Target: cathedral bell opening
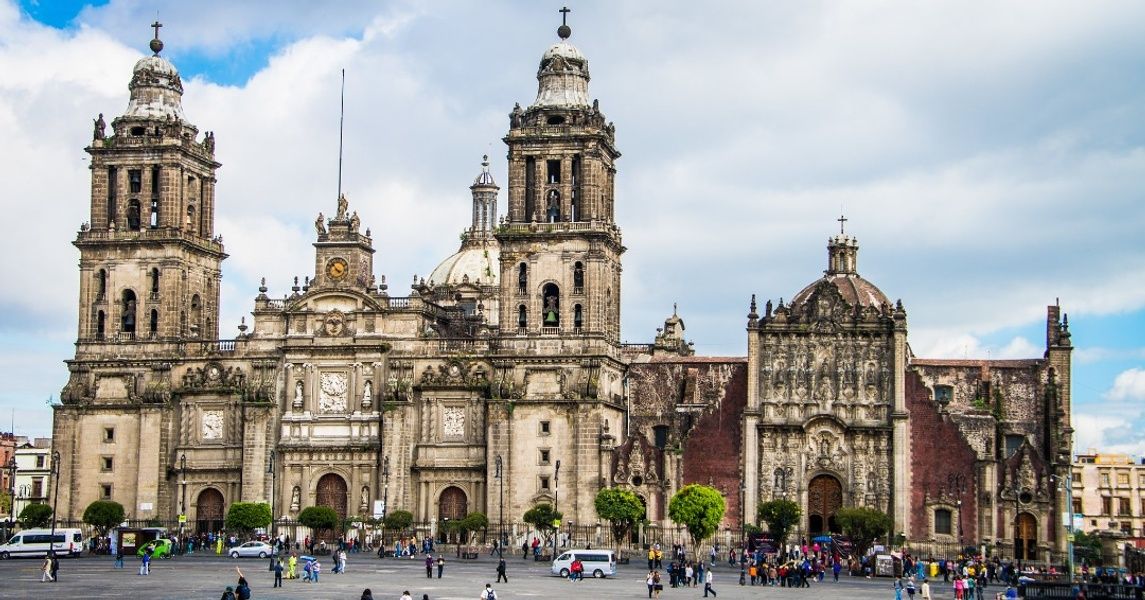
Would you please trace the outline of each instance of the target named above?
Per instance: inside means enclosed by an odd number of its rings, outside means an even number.
[[[543,316],[543,327],[560,327],[559,287],[555,284],[549,283],[542,288],[542,297],[544,309]]]

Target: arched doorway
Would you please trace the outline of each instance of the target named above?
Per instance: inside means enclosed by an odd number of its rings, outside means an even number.
[[[222,532],[224,515],[224,499],[222,493],[214,488],[207,488],[199,493],[196,503],[196,526],[199,533]]]
[[[808,488],[808,503],[807,512],[809,520],[809,534],[813,536],[828,533],[836,533],[841,532],[835,520],[835,514],[842,504],[842,487],[838,479],[829,475],[819,475],[812,479]]]
[[[446,540],[445,536],[448,528],[443,526],[449,522],[464,518],[467,514],[467,497],[464,491],[456,486],[449,486],[442,491],[439,497],[438,508],[438,519],[443,524],[442,531],[442,543]]]
[[[316,489],[316,505],[328,507],[334,510],[342,520],[347,516],[347,509],[348,489],[345,480],[337,474],[329,473],[324,475],[319,479]]]
[[[1020,513],[1017,518],[1015,524],[1015,548],[1014,555],[1017,560],[1037,560],[1037,522],[1035,517],[1029,513]]]

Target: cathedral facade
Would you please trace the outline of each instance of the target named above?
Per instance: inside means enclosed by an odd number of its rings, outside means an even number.
[[[54,445],[61,453],[60,517],[77,519],[94,499],[116,499],[132,518],[171,520],[184,513],[192,530],[218,530],[228,505],[237,501],[270,502],[276,521],[292,521],[306,506],[329,506],[345,517],[409,509],[420,522],[439,522],[477,511],[515,523],[537,502],[556,503],[568,522],[598,524],[592,500],[601,487],[624,486],[645,499],[650,524],[668,527],[667,500],[687,482],[710,483],[728,496],[727,530],[754,520],[757,502],[784,496],[804,506],[803,533],[836,532],[835,511],[844,506],[874,506],[894,516],[896,532],[911,540],[982,542],[1031,553],[1059,551],[1065,545],[1058,524],[1065,503],[1053,482],[1069,468],[1069,335],[1051,306],[1045,358],[1020,361],[926,361],[913,357],[907,342],[906,310],[857,274],[858,242],[842,233],[829,242],[827,273],[790,299],[749,308],[746,357],[695,357],[675,310],[650,344],[620,344],[622,234],[615,220],[616,132],[588,91],[589,65],[563,25],[539,62],[536,100],[509,113],[507,212],[498,217],[500,188],[484,165],[471,186],[472,220],[459,249],[404,295],[392,294],[384,276],[375,278],[373,238],[345,196],[315,210],[313,272],[282,298],[271,298],[263,284],[236,339],[219,340],[219,284],[225,248],[214,231],[216,170],[214,134],[202,133],[183,115],[181,79],[156,38],[130,78],[128,109],[108,126],[100,115],[92,135],[90,216],[74,242],[81,255],[77,345],[54,421]]]

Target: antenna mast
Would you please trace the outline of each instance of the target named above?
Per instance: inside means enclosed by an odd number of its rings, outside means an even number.
[[[344,108],[345,71],[346,69],[342,69],[341,96],[340,115],[339,138],[338,174],[338,198],[340,199],[342,195],[342,175],[343,153]]]

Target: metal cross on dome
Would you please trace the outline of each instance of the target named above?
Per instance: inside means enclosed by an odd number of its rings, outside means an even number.
[[[158,39],[159,37],[159,29],[163,26],[157,19],[151,26],[155,31],[155,38]]]
[[[839,219],[836,220],[841,223],[840,224],[840,235],[844,235],[844,230],[845,222],[849,220],[842,215],[841,215]]]
[[[566,19],[568,13],[572,11],[566,7],[561,7],[563,8],[558,11],[563,14],[562,15],[562,25],[567,25]]]

